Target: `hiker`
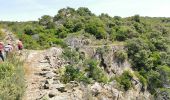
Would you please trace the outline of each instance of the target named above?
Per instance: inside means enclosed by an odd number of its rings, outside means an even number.
[[[11,43],[7,43],[9,44],[4,47],[4,48],[6,56],[7,58],[10,51],[11,52],[13,49],[13,45],[12,47]]]
[[[22,48],[23,50],[23,44],[21,39],[20,38],[17,44],[19,52],[20,55],[21,53]]]
[[[0,42],[0,57],[2,60],[3,62],[4,60],[4,53],[3,55],[4,50],[4,46],[3,42]]]

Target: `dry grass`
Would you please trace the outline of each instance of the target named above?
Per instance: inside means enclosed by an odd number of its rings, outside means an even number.
[[[30,74],[34,71],[33,70],[30,66],[30,63],[24,63],[24,70],[25,76],[27,76],[32,75]]]
[[[4,31],[3,33],[0,26],[0,40],[3,40],[5,36],[5,35]]]
[[[9,59],[4,60],[6,61],[0,64],[0,90],[4,90],[2,91],[0,91],[0,100],[21,100],[22,97],[25,89],[24,71],[23,67],[23,63],[20,59],[16,58],[16,56],[14,53],[13,55],[9,55],[11,56],[7,58]]]

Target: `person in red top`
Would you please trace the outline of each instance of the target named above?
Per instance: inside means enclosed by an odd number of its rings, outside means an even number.
[[[18,45],[18,50],[22,50],[23,48],[22,40],[20,39],[19,38]]]
[[[23,50],[23,44],[21,39],[20,38],[17,44],[19,52],[20,55],[21,53],[22,48]]]
[[[3,54],[4,50],[4,46],[3,42],[0,42],[0,57],[2,60],[3,62],[4,60],[4,55]]]

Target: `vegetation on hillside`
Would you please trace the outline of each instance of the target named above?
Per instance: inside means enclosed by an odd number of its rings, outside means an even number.
[[[26,49],[44,49],[49,47],[52,45],[59,45],[63,47],[66,47],[64,40],[69,34],[74,34],[87,35],[95,37],[96,41],[107,40],[107,42],[112,43],[119,41],[120,42],[125,42],[126,51],[116,53],[119,59],[122,61],[126,58],[128,58],[133,68],[137,72],[136,76],[140,79],[140,81],[152,94],[156,94],[158,90],[167,90],[167,86],[170,86],[170,74],[169,76],[170,64],[170,18],[159,18],[143,17],[136,15],[131,17],[123,18],[116,16],[112,17],[106,14],[102,14],[98,16],[94,14],[87,8],[81,7],[76,10],[68,7],[58,11],[58,14],[53,17],[48,15],[45,15],[40,18],[39,21],[31,22],[1,22],[2,24],[6,24],[10,29],[18,35],[18,37],[23,39],[24,44]],[[68,51],[64,53],[66,59],[70,59],[70,68],[66,67],[66,72],[65,77],[70,76],[69,79],[64,79],[65,82],[76,80],[80,80],[79,76],[83,75],[82,79],[91,78],[102,83],[104,78],[96,76],[96,71],[103,72],[97,64],[93,60],[89,62],[89,68],[85,71],[89,71],[89,75],[85,75],[84,73],[77,69],[80,62],[80,56],[77,51]],[[129,89],[131,87],[130,78],[132,77],[125,72],[124,76],[120,76],[120,80],[117,81],[124,86],[125,90]],[[101,74],[101,76],[106,76],[103,74]]]
[[[5,35],[0,29],[0,40],[3,40],[4,39],[4,35]],[[1,25],[0,28],[1,30]]]
[[[121,89],[122,88],[126,91],[133,87],[132,83],[131,79],[132,81],[133,75],[132,73],[128,71],[124,71],[122,75],[118,77],[116,77],[117,82],[121,85]]]
[[[11,56],[4,62],[2,63],[1,61],[0,68],[0,91],[1,89],[0,94],[0,100],[21,100],[25,89],[24,71],[23,68],[23,62],[19,60],[19,59],[15,57],[17,55],[12,55],[14,54],[8,56]]]
[[[100,82],[107,83],[108,81],[106,74],[102,68],[101,70],[101,66],[100,68],[98,61],[93,59],[82,59],[81,55],[80,53],[75,51],[76,50],[66,49],[65,48],[63,55],[63,56],[65,59],[69,64],[69,65],[65,67],[64,75],[62,75],[61,80],[62,81],[65,83],[67,83],[71,81],[76,81],[80,82],[81,81],[85,83],[93,83],[95,81]]]
[[[1,59],[0,62],[0,91],[1,89],[0,94],[0,100],[22,100],[23,95],[25,90],[25,83],[24,76],[23,61],[22,61],[18,58],[17,58],[15,53],[9,53],[8,57],[6,58],[4,62],[3,63]],[[5,36],[5,33],[1,31],[2,26],[0,24],[0,41],[3,41]]]

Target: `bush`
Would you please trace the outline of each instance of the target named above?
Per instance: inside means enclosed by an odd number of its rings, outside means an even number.
[[[150,47],[146,40],[139,38],[135,38],[127,41],[127,45],[126,45],[128,49],[127,52],[128,52],[128,56],[131,60],[133,62],[131,62],[133,67],[138,70],[141,70],[143,67],[145,70],[149,70],[153,68],[155,66],[153,65],[154,61],[153,58],[151,56],[152,52],[150,51]]]
[[[35,50],[40,48],[40,45],[36,42],[38,41],[33,40],[31,36],[24,34],[23,33],[22,38],[24,46],[24,48],[29,49],[34,49]]]
[[[84,29],[85,26],[84,25],[82,22],[77,22],[79,23],[76,23],[74,27],[73,32],[77,32],[83,29]]]
[[[85,25],[85,31],[93,35],[98,39],[106,39],[107,35],[107,33],[104,27],[104,23],[98,18],[94,18],[96,17],[92,18],[91,18],[89,22]]]
[[[147,79],[145,78],[137,72],[135,72],[135,77],[136,75],[139,80],[141,84],[142,82],[142,84],[145,88],[147,85]]]
[[[162,86],[163,85],[161,80],[160,79],[160,73],[156,71],[151,70],[151,72],[150,70],[147,74],[148,86],[148,88],[150,92],[150,93],[154,94],[155,93],[157,88],[161,88]]]
[[[4,35],[6,35],[1,31],[1,27],[0,30],[0,40],[4,39]]]
[[[162,88],[158,89],[157,88],[157,92],[155,96],[155,100],[170,100],[170,89]]]
[[[78,8],[76,12],[81,16],[86,16],[93,15],[89,9],[84,7],[79,7],[81,8]]]
[[[117,62],[121,62],[121,63],[125,61],[127,59],[127,55],[126,51],[122,50],[120,51],[116,51],[115,54],[115,58],[119,61]]]
[[[110,31],[110,40],[113,41],[116,39],[116,31],[113,27]]]
[[[99,82],[107,83],[108,81],[108,79],[104,71],[99,67],[98,66],[98,62],[95,60],[89,59],[91,60],[87,60],[86,63],[86,68],[87,66],[86,70],[88,73],[88,77],[93,79],[94,80],[98,81]]]
[[[0,91],[1,89],[0,94],[0,100],[21,100],[25,89],[24,72],[23,68],[23,64],[20,60],[15,57],[15,55],[10,55],[9,59],[1,64],[0,65]]]
[[[84,73],[79,70],[78,68],[75,68],[71,65],[69,65],[65,67],[66,69],[63,76],[62,76],[61,80],[65,83],[67,83],[71,81],[76,81],[80,82],[81,81],[87,83],[91,82],[90,81],[84,74]]]
[[[130,90],[128,89],[132,88],[132,84],[131,80],[133,77],[132,73],[128,71],[124,71],[122,75],[118,77],[116,77],[116,81],[122,86],[125,91]]]
[[[160,79],[163,85],[165,85],[169,86],[170,84],[170,66],[163,65],[165,66],[159,66],[157,69],[160,74]]]
[[[132,18],[133,21],[140,23],[140,16],[138,15],[134,15]]]
[[[59,39],[55,38],[57,39],[53,39],[52,42],[53,43],[62,47],[62,48],[66,48],[67,46],[67,44],[62,40],[64,39]]]
[[[113,32],[115,35],[115,39],[119,41],[124,41],[128,39],[130,39],[134,37],[138,37],[138,33],[133,29],[131,27],[125,26],[120,26],[122,27],[118,27],[116,32],[115,34],[113,30]]]
[[[77,64],[79,61],[79,57],[80,59],[79,55],[80,54],[73,49],[67,48],[65,48],[62,56],[63,56],[64,59],[72,65]]]

